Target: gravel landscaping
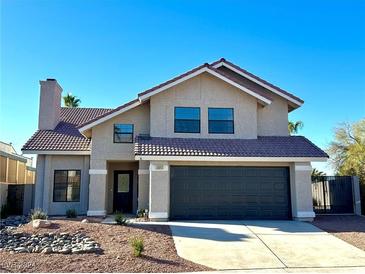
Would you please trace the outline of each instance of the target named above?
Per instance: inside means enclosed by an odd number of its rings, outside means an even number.
[[[209,268],[184,260],[177,255],[169,227],[161,225],[150,225],[146,224],[140,225],[123,226],[100,224],[91,219],[89,223],[81,223],[79,219],[72,220],[52,219],[53,226],[49,228],[34,229],[29,223],[14,229],[2,230],[1,239],[3,246],[0,252],[0,272],[186,272],[211,270]],[[134,257],[129,240],[135,237],[141,237],[144,242],[144,250],[141,257]],[[41,253],[46,245],[53,250],[50,254],[30,252],[29,248],[34,249],[38,244]],[[94,248],[93,250],[84,252],[86,246]],[[78,248],[80,252],[71,253],[73,248]],[[4,247],[10,241],[11,247]]]
[[[365,251],[365,217],[361,216],[337,216],[317,216],[312,224],[351,244]]]

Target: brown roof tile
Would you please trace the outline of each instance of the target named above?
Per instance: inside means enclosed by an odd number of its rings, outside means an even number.
[[[192,138],[173,138],[151,137],[137,137],[135,144],[135,154],[147,156],[199,156],[222,157],[328,157],[328,155],[307,139],[301,136],[260,136],[256,139],[214,139]]]
[[[37,130],[34,134],[23,147],[22,150],[45,150],[68,151],[86,151],[90,150],[90,140],[80,134],[77,128],[78,125],[103,114],[110,111],[110,109],[94,108],[61,108],[60,122],[59,123],[54,130]]]

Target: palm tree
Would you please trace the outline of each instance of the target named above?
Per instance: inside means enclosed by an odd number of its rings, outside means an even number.
[[[303,128],[304,124],[302,121],[299,121],[295,122],[289,121],[288,124],[288,130],[290,135],[298,133],[299,130]]]
[[[311,176],[316,178],[324,176],[326,176],[326,173],[323,172],[318,170],[319,169],[313,168]]]
[[[78,96],[74,96],[70,93],[66,93],[68,94],[65,96],[63,96],[64,104],[67,107],[79,107],[79,106],[81,102],[81,100],[76,97]]]

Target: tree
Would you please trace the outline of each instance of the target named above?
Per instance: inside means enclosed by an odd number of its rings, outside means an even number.
[[[298,133],[299,130],[303,128],[304,124],[302,121],[299,121],[295,122],[289,121],[288,124],[288,130],[290,135],[292,135]]]
[[[363,119],[358,122],[351,124],[347,123],[343,123],[338,126],[334,131],[334,141],[331,142],[329,147],[327,151],[330,156],[330,160],[334,169],[338,175],[344,175],[359,176],[360,182],[365,185],[365,119]]]
[[[67,107],[79,107],[79,106],[81,102],[81,101],[77,96],[73,96],[71,93],[67,93],[67,95],[65,96],[63,96],[64,105]]]
[[[318,170],[319,169],[313,168],[311,175],[312,177],[316,178],[324,176],[325,176],[327,175],[323,172]]]

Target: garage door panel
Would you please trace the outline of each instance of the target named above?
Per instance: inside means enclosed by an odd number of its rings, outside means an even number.
[[[289,182],[289,172],[288,168],[247,167],[171,167],[171,203],[170,214],[172,219],[288,219],[290,215]]]

